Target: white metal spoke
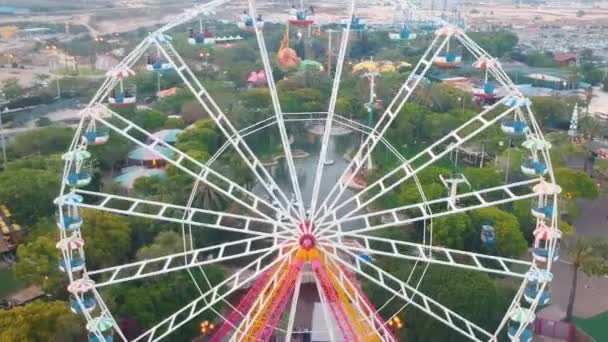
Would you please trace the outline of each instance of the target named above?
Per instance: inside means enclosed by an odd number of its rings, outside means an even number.
[[[425,203],[417,203],[396,208],[379,211],[347,218],[341,218],[330,222],[328,226],[339,226],[348,222],[353,222],[364,226],[347,232],[343,231],[327,233],[324,238],[330,238],[347,234],[353,235],[389,227],[400,226],[423,220],[432,219],[455,214],[511,202],[519,200],[530,199],[539,195],[532,191],[532,186],[539,183],[542,179],[538,178],[467,193],[459,194],[453,197],[447,197],[431,200]],[[376,219],[380,220],[383,217],[390,217],[390,222],[376,224],[372,224]],[[432,214],[425,209],[426,205],[433,206]],[[461,206],[456,206],[454,202],[461,202]],[[399,215],[402,213],[406,215]]]
[[[270,62],[268,56],[268,52],[266,48],[265,41],[262,31],[254,23],[253,27],[255,31],[257,41],[264,69],[274,111],[287,164],[290,178],[292,185],[292,189],[298,202],[297,213],[301,221],[304,220],[305,214],[304,204],[293,158],[291,148],[284,121],[283,116]],[[248,3],[251,18],[256,18],[256,4],[255,0],[249,0]]]
[[[180,223],[232,232],[243,233],[271,238],[277,236],[295,238],[290,230],[285,232],[275,221],[267,219],[210,210],[175,205],[162,202],[152,201],[111,194],[94,192],[85,190],[75,189],[73,193],[91,199],[93,203],[76,203],[70,202],[70,206],[104,211],[116,214],[140,217],[175,223]],[[56,204],[66,205],[60,197]],[[120,206],[113,207],[119,203]]]
[[[315,181],[314,182],[310,208],[313,214],[315,213],[325,161],[330,140],[334,114],[341,78],[343,68],[350,35],[351,24],[355,6],[355,1],[352,0],[350,4],[346,28],[343,30],[341,40],[337,63],[329,105],[327,117],[324,130],[319,158],[317,165]]]
[[[323,219],[326,214],[339,200],[346,189],[348,184],[354,177],[364,164],[364,162],[371,155],[372,151],[380,139],[378,138],[383,136],[393,120],[399,113],[431,66],[434,58],[438,55],[449,40],[449,35],[442,39],[437,34],[430,45],[416,65],[391,102],[379,119],[371,133],[365,140],[354,157],[345,170],[337,184],[333,186],[330,192],[314,215],[315,221],[321,214]],[[351,172],[350,176],[346,176],[348,172]],[[440,40],[442,41],[437,45]]]
[[[238,203],[248,209],[269,220],[274,220],[264,212],[265,210],[276,213],[276,209],[268,202],[217,172],[167,143],[153,136],[148,132],[125,118],[102,105],[99,105],[95,107],[99,112],[108,114],[125,125],[125,128],[119,128],[98,114],[95,119],[137,145],[151,152],[157,153],[159,157],[193,177],[194,179],[198,179],[209,185],[212,189]],[[171,151],[176,154],[175,158],[169,158],[160,153],[156,152],[155,147],[163,147]],[[129,132],[132,130],[144,135],[150,143],[144,143],[132,136]],[[245,197],[249,201],[239,198],[241,196]]]
[[[414,261],[418,261],[431,264],[436,264],[502,275],[510,276],[518,278],[525,278],[527,273],[530,269],[536,267],[532,262],[459,250],[385,238],[358,234],[352,234],[345,232],[343,236],[334,237],[335,243],[339,244],[341,248],[346,249],[354,253],[360,253],[385,256]],[[353,238],[360,242],[360,244],[353,244]],[[329,243],[323,245],[332,246]]]
[[[245,257],[275,250],[281,245],[291,247],[296,244],[287,244],[281,239],[277,238],[270,244],[264,243],[265,237],[254,237],[197,249],[131,263],[87,272],[87,274],[93,278],[101,279],[96,284],[97,288],[123,282],[174,272],[200,266],[220,263],[229,260]]]
[[[348,217],[357,212],[396,187],[419,172],[443,157],[455,149],[479,134],[497,122],[502,118],[511,113],[518,107],[514,105],[499,114],[494,113],[499,107],[513,100],[513,98],[505,97],[466,122],[416,155],[406,163],[403,163],[370,185],[351,197],[343,201],[328,213],[325,217],[331,214],[335,215],[338,210],[351,203],[355,202],[355,208],[341,217]],[[524,104],[522,99],[516,98],[515,102],[519,104]],[[461,137],[462,132],[466,133],[470,129],[474,130]]]
[[[293,214],[293,206],[290,201],[279,187],[243,138],[234,127],[228,118],[223,112],[172,45],[168,40],[154,39],[155,44],[163,55],[174,67],[177,73],[195,97],[200,104],[214,121],[217,126],[243,160],[271,198],[275,200],[286,215],[291,219],[291,214]]]
[[[380,287],[408,302],[429,315],[472,340],[477,341],[486,341],[492,339],[492,334],[436,301],[411,286],[388,273],[372,263],[363,260],[355,254],[347,250],[339,250],[349,256],[355,262],[347,262],[338,257],[338,251],[324,248],[322,250],[333,259],[371,281]]]
[[[382,341],[397,342],[396,338],[383,322],[377,311],[370,304],[369,300],[361,295],[361,291],[345,273],[343,267],[327,256],[322,254],[329,273],[336,279],[338,284],[360,316],[364,319],[373,331],[369,331],[363,340],[364,340],[373,334],[377,335]],[[329,266],[330,264],[334,267],[338,274]]]
[[[142,334],[133,341],[158,341],[189,321],[219,302],[224,299],[229,295],[256,278],[268,269],[282,262],[286,259],[290,259],[293,253],[293,249],[285,252],[280,248],[278,248],[279,256],[265,266],[263,266],[264,261],[273,257],[274,252],[268,252],[240,270],[200,296],[193,301]],[[245,276],[246,272],[254,272]],[[179,316],[180,320],[177,320]]]

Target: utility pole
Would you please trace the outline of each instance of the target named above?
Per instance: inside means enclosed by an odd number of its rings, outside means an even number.
[[[2,120],[2,111],[0,111],[0,142],[2,150],[3,162],[2,167],[3,171],[6,167],[7,162],[6,147],[5,137],[4,128]]]
[[[328,77],[331,77],[332,59],[333,52],[332,51],[332,34],[333,30],[329,29],[327,30],[328,34],[328,44],[327,59],[328,57],[327,67]]]

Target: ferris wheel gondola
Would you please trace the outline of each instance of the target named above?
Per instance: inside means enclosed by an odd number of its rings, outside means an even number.
[[[445,50],[443,55],[437,56],[433,59],[433,65],[442,68],[454,68],[460,66],[463,57],[459,55],[450,48],[451,38],[454,33],[454,31],[458,32],[461,30],[450,27],[448,28],[441,28],[434,32],[436,35],[448,37]]]
[[[112,76],[119,79],[119,86],[118,91],[115,89],[113,89],[111,94],[108,98],[108,102],[113,106],[117,107],[128,106],[136,103],[136,96],[135,87],[131,87],[130,89],[126,89],[124,85],[124,79],[130,77],[135,76],[135,72],[129,68],[126,68],[118,70],[110,71],[107,76]]]
[[[173,66],[170,62],[166,61],[160,52],[159,48],[157,46],[157,50],[155,55],[148,55],[146,59],[146,68],[148,71],[159,72],[165,72],[171,70],[173,70]],[[169,42],[173,39],[171,36],[164,34],[159,34],[154,38],[160,42]]]
[[[261,14],[258,14],[257,18],[252,18],[245,9],[240,16],[237,25],[241,30],[248,32],[254,32],[256,27],[258,30],[262,30],[264,26],[264,21]]]
[[[188,43],[191,45],[212,46],[216,43],[215,35],[209,28],[203,25],[202,16],[199,20],[199,32],[195,32],[194,29],[190,28],[189,31]]]
[[[355,31],[361,31],[365,30],[366,26],[365,20],[355,15],[353,15],[350,20],[350,30]],[[340,25],[341,27],[346,28],[348,25],[348,20],[342,20],[342,21]]]
[[[300,27],[310,27],[315,21],[311,18],[314,14],[314,7],[310,6],[307,10],[303,6],[302,1],[299,8],[296,8],[294,4],[290,11],[291,18],[288,20],[289,24]]]

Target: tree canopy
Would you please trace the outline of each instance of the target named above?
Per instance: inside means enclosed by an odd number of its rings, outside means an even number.
[[[13,308],[10,310],[0,310],[0,341],[50,341],[77,342],[86,339],[86,335],[84,332],[84,323],[81,316],[72,314],[64,302],[55,301],[49,302],[37,301],[26,305]]]
[[[83,225],[81,230],[86,243],[84,247],[87,259],[87,265],[92,268],[99,268],[112,266],[117,264],[121,261],[128,255],[130,248],[130,237],[131,231],[128,223],[124,217],[101,211],[83,210]]]
[[[52,215],[57,208],[52,203],[58,193],[61,182],[61,176],[62,163],[59,155],[55,155],[45,156],[35,156],[14,161],[8,163],[5,171],[0,174],[0,202],[6,204],[11,210],[16,221],[21,224],[31,224],[41,217],[46,217]]]
[[[16,136],[8,151],[15,157],[19,158],[22,157],[35,154],[47,155],[55,153],[63,153],[67,151],[74,135],[74,129],[62,127],[46,127],[22,133]]]

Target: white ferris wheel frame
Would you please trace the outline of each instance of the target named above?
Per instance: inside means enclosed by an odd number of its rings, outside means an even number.
[[[156,275],[195,268],[237,258],[259,255],[254,261],[223,281],[203,291],[197,283],[201,296],[142,334],[136,341],[157,341],[206,310],[212,310],[222,318],[213,306],[275,265],[288,265],[297,247],[297,229],[306,214],[285,126],[285,121],[326,121],[311,202],[312,216],[307,218],[319,223],[319,247],[326,262],[335,265],[343,289],[354,286],[342,270],[349,269],[407,303],[416,307],[474,341],[496,341],[508,321],[508,313],[519,307],[534,312],[547,283],[543,283],[534,301],[526,307],[521,301],[530,272],[544,267],[534,262],[443,248],[424,243],[415,243],[377,237],[365,234],[371,231],[540,196],[529,189],[543,180],[539,178],[428,201],[421,192],[423,202],[382,211],[359,214],[368,204],[410,178],[418,182],[417,173],[510,114],[529,123],[531,130],[525,134],[529,138],[544,139],[530,108],[530,104],[501,69],[499,63],[460,30],[436,18],[429,18],[441,25],[429,47],[372,129],[334,113],[350,32],[350,20],[343,31],[328,111],[323,113],[282,113],[262,31],[253,25],[273,103],[274,116],[238,131],[231,123],[167,38],[163,38],[166,32],[226,4],[229,0],[215,0],[187,11],[151,34],[115,67],[115,71],[133,66],[149,48],[155,47],[173,67],[186,86],[210,115],[227,140],[216,156],[230,146],[240,155],[255,177],[278,207],[213,170],[210,165],[217,157],[204,164],[155,137],[134,123],[109,109],[102,103],[121,79],[109,75],[84,111],[68,152],[88,147],[80,139],[83,133],[101,124],[149,152],[160,146],[172,150],[177,158],[163,157],[167,163],[193,177],[196,189],[200,181],[248,210],[244,215],[192,208],[193,193],[186,206],[70,188],[65,179],[74,166],[72,159],[67,158],[58,202],[60,223],[66,207],[79,209],[86,208],[180,224],[184,230],[184,252],[97,270],[82,270],[82,278],[101,278],[92,290],[101,312],[112,320],[114,331],[122,340],[126,339],[100,295],[97,288]],[[487,71],[510,95],[482,112],[409,160],[401,157],[399,166],[355,195],[340,202],[348,183],[359,170],[379,142],[395,153],[384,137],[386,131],[450,39],[456,39],[476,58],[494,61]],[[504,318],[495,332],[488,332],[419,291],[417,286],[412,286],[369,262],[356,257],[357,252],[403,259],[430,265],[434,264],[509,276],[522,279],[522,283]],[[323,201],[319,201],[319,186],[333,122],[365,133],[366,138],[340,179]],[[278,127],[285,154],[293,192],[297,200],[295,206],[278,186],[245,141],[244,136],[274,125]],[[247,239],[194,249],[191,241],[186,241],[185,226],[190,230],[197,227],[249,234]],[[374,326],[380,322],[378,314],[356,293],[349,298],[363,319]],[[293,297],[287,329],[281,329],[289,340],[292,330],[301,276]],[[78,274],[71,269],[72,252],[62,250],[69,281],[74,283]],[[547,148],[540,151],[548,170],[548,183],[556,185]],[[86,203],[68,203],[64,200],[70,193],[97,199]],[[557,229],[557,192],[544,196],[553,199],[554,210],[550,222],[551,229]],[[549,257],[544,269],[550,270],[557,239],[549,240]],[[244,319],[235,331],[243,331],[253,318],[250,311],[241,314]],[[341,226],[348,221],[363,222],[361,228],[345,232]],[[401,0],[399,4],[410,18],[415,6]],[[84,307],[81,296],[77,301],[88,323],[94,319]],[[416,210],[419,214],[403,219],[398,213],[405,210]],[[376,224],[374,218],[389,214],[393,221]],[[354,203],[356,208],[345,214],[337,213],[348,203]],[[114,201],[128,202],[128,209],[122,209],[109,205]],[[382,341],[392,341],[384,326],[384,333],[376,331]],[[248,0],[250,15],[256,16],[255,0]],[[456,200],[475,200],[474,204],[456,206]],[[351,0],[347,20],[354,13],[355,1]],[[241,245],[242,251],[234,254],[226,250]],[[133,136],[135,132],[146,137],[148,142],[143,142]],[[277,213],[287,217],[289,222],[276,221]],[[360,247],[347,243],[348,239],[362,241]],[[518,338],[526,326],[521,325],[513,338]],[[512,104],[500,114],[495,113],[508,102]],[[386,249],[372,247],[377,242],[385,243]],[[61,240],[69,238],[65,230],[60,229]],[[102,342],[106,338],[98,331],[92,331]],[[267,298],[260,296],[256,305],[262,305]],[[276,286],[276,276],[265,286]],[[272,245],[258,245],[259,241],[271,241]],[[490,194],[504,194],[499,201]],[[239,225],[224,222],[238,219]],[[465,128],[479,126],[470,133]],[[73,235],[82,238],[78,230]],[[374,196],[363,196],[374,191]],[[423,164],[414,164],[419,158]],[[349,177],[345,172],[353,169]]]

